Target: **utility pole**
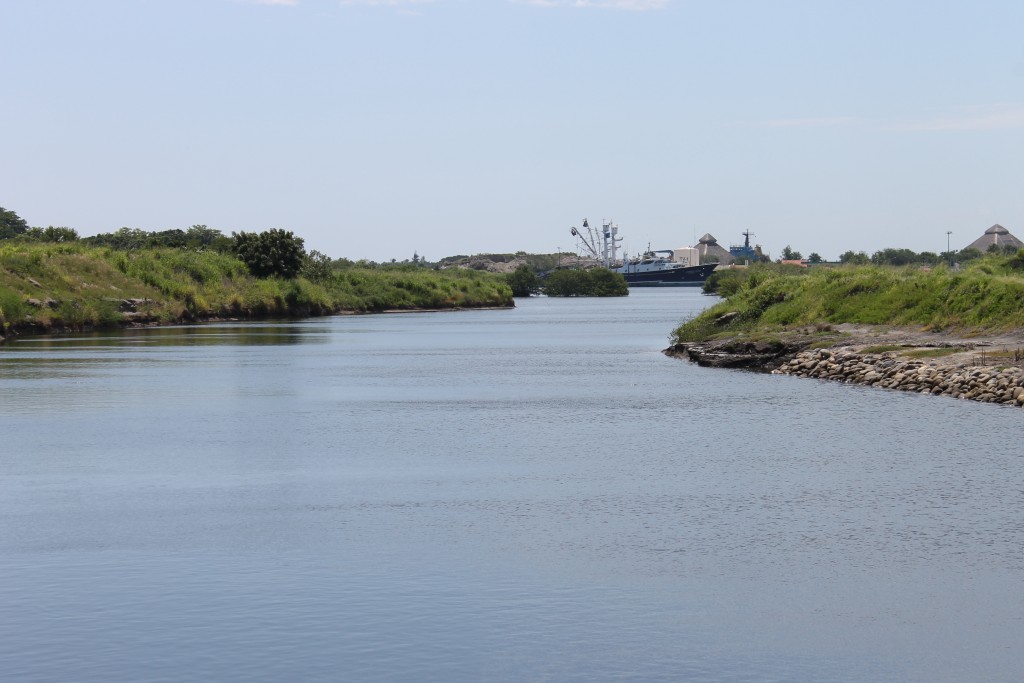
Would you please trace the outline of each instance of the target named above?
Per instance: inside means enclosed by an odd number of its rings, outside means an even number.
[[[952,268],[953,262],[952,255],[950,251],[950,236],[952,233],[952,231],[947,231],[947,257],[949,261],[949,267]]]

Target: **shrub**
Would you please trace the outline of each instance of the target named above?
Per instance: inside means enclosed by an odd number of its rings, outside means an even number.
[[[321,283],[329,281],[334,275],[333,265],[331,259],[326,255],[316,250],[312,250],[305,258],[301,270],[301,275],[312,282]]]
[[[594,268],[589,270],[557,270],[551,273],[544,282],[543,290],[546,295],[556,297],[579,296],[628,296],[628,286],[623,276],[604,268]]]
[[[527,297],[541,292],[541,283],[535,272],[528,265],[524,264],[518,267],[514,272],[506,275],[505,278],[512,291],[514,297]]]
[[[244,262],[254,276],[259,277],[277,276],[288,279],[296,277],[302,268],[305,256],[304,243],[302,238],[294,236],[292,232],[278,229],[273,229],[260,233],[233,233],[235,254]]]

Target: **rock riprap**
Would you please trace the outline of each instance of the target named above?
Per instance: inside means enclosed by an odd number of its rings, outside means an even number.
[[[815,378],[869,386],[1024,407],[1024,370],[1014,367],[976,366],[960,364],[945,364],[937,360],[908,359],[892,353],[872,354],[833,349],[815,349],[801,352],[775,369],[773,373]]]

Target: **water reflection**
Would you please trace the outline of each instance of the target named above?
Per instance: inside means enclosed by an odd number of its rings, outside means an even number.
[[[325,343],[328,332],[323,325],[304,321],[291,323],[285,322],[234,322],[176,326],[131,328],[123,330],[90,332],[66,335],[18,337],[10,340],[6,346],[0,346],[0,356],[9,352],[50,351],[70,349],[114,349],[136,346],[178,347],[230,345],[234,346],[289,345],[311,343]]]
[[[35,341],[0,352],[0,471],[3,475],[0,546],[0,670],[16,679],[101,681],[174,678],[185,666],[195,679],[412,680],[818,680],[1014,680],[1019,672],[1024,476],[1017,446],[1024,432],[1018,413],[971,403],[781,377],[702,369],[661,355],[669,328],[707,301],[694,292],[637,292],[624,301],[528,300],[515,310],[339,318],[291,323],[146,330],[83,340]],[[264,344],[267,335],[300,340]]]

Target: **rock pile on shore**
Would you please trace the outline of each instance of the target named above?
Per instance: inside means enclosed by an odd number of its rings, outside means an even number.
[[[1024,370],[1015,367],[973,366],[902,358],[892,353],[869,354],[839,349],[818,349],[800,352],[791,360],[782,364],[772,373],[810,377],[863,385],[1017,406],[1024,406]]]

